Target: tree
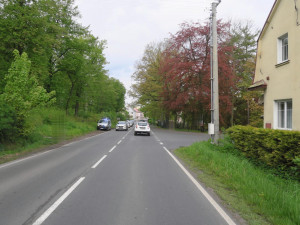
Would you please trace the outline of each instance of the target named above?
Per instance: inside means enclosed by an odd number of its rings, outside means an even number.
[[[233,61],[231,66],[234,68],[235,78],[235,87],[232,91],[232,101],[233,107],[231,121],[231,125],[238,124],[244,125],[249,124],[251,119],[248,116],[252,115],[256,118],[253,120],[262,120],[256,115],[261,113],[261,107],[257,106],[256,108],[253,104],[249,104],[249,102],[252,102],[252,98],[257,99],[260,93],[252,93],[252,94],[248,92],[248,87],[252,84],[255,70],[256,44],[256,39],[259,33],[259,31],[253,29],[252,23],[248,21],[244,25],[240,22],[233,25],[233,27],[231,30],[231,39],[230,43],[233,47],[232,56]],[[254,106],[250,109],[250,105]],[[252,112],[251,114],[247,113],[250,111]]]
[[[14,141],[14,140],[18,134],[18,130],[16,128],[18,123],[17,122],[16,113],[13,107],[9,104],[3,99],[3,95],[0,95],[0,142],[2,143],[10,141]]]
[[[163,84],[160,68],[163,58],[162,53],[165,47],[165,43],[153,43],[146,46],[143,57],[136,63],[135,67],[135,71],[132,76],[135,82],[131,87],[129,95],[136,99],[135,105],[142,105],[141,109],[147,117],[155,119],[163,119],[165,112],[163,108],[163,100],[162,96]]]
[[[20,56],[18,49],[13,52],[15,57],[13,62],[9,70],[7,75],[5,77],[6,85],[4,89],[4,92],[1,97],[5,100],[4,101],[12,107],[16,113],[17,120],[18,124],[17,125],[19,130],[22,134],[26,135],[29,131],[24,127],[26,119],[32,110],[39,107],[43,107],[52,105],[55,101],[55,92],[47,93],[43,87],[38,84],[36,77],[32,74],[30,74],[31,64],[26,53],[24,52]]]
[[[31,61],[31,71],[37,76],[39,83],[45,86],[48,92],[52,91],[47,87],[51,74],[52,76],[51,69],[49,71],[49,65],[53,66],[53,60],[57,59],[56,53],[60,54],[59,49],[61,49],[64,44],[64,38],[73,32],[73,30],[78,27],[72,18],[78,15],[77,9],[73,6],[74,2],[73,0],[62,1],[60,0],[41,0],[37,1],[31,0],[1,0],[0,15],[0,57],[1,61],[0,66],[0,78],[3,78],[9,67],[14,57],[12,53],[15,48],[21,53],[26,52]],[[0,92],[6,84],[2,82],[0,86]]]
[[[165,107],[177,114],[184,118],[188,118],[192,128],[198,128],[199,123],[209,122],[210,100],[210,33],[209,24],[202,25],[198,23],[191,23],[193,24],[183,23],[179,31],[169,39],[168,47],[165,52],[165,61],[162,67],[163,73],[165,77],[164,89]],[[219,63],[219,71],[220,109],[220,120],[223,125],[228,126],[227,118],[231,110],[231,100],[230,89],[233,84],[233,75],[230,63],[230,52],[233,50],[229,44],[230,34],[229,29],[231,24],[218,21]]]

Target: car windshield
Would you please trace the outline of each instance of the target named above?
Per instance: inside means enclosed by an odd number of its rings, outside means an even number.
[[[108,123],[108,121],[106,120],[100,120],[99,123]]]
[[[139,122],[138,125],[141,126],[147,126],[147,123],[145,122]]]
[[[119,121],[118,124],[126,124],[126,122],[124,121]]]

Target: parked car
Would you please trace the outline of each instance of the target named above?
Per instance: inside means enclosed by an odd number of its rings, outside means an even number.
[[[130,122],[129,120],[126,120],[127,126],[129,129],[131,127]]]
[[[127,123],[126,121],[119,121],[116,126],[116,131],[122,130],[126,130],[127,132],[128,128]]]
[[[134,120],[130,120],[130,126],[132,127],[134,124]]]
[[[97,126],[97,130],[111,130],[111,122],[110,118],[109,118],[105,117],[107,118],[102,118],[102,119],[98,121]]]
[[[150,136],[150,126],[148,122],[144,121],[138,121],[135,126],[134,131],[134,135],[141,134],[145,134],[149,136]]]

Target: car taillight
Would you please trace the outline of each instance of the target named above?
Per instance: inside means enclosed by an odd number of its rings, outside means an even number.
[[[138,125],[136,125],[136,128],[138,128]]]

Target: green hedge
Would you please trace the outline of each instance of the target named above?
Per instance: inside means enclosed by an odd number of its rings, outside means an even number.
[[[268,129],[249,127],[251,126],[234,126],[226,130],[226,132],[229,136],[233,142],[236,148],[240,151],[247,157],[263,163],[268,166],[276,169],[283,173],[291,175],[295,177],[300,181],[300,132],[296,131],[288,131]]]

